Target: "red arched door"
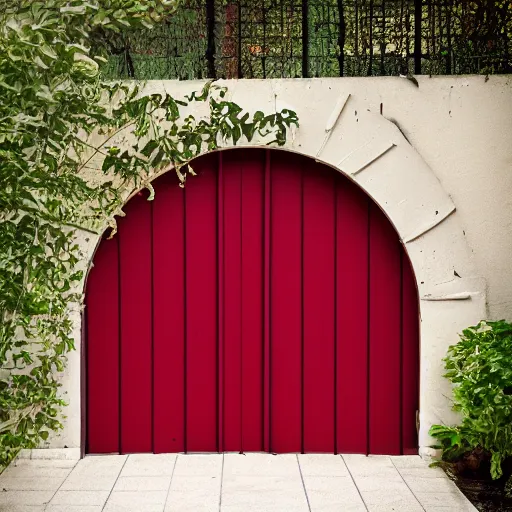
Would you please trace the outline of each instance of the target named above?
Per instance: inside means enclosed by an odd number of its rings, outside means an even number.
[[[126,217],[119,220],[119,234],[100,243],[88,281],[86,298],[87,424],[87,453],[234,451],[367,453],[380,454],[414,453],[416,449],[416,411],[418,407],[418,301],[412,271],[395,230],[377,206],[348,179],[328,167],[287,152],[242,148],[199,157],[193,168],[198,174],[181,189],[173,172],[155,181],[156,200],[148,202],[144,191],[126,205]]]

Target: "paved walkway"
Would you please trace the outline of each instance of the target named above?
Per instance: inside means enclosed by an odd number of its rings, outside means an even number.
[[[306,455],[229,454],[221,455],[172,455],[91,456],[79,461],[57,460],[19,460],[0,475],[0,512],[11,512],[259,512],[467,512],[476,510],[445,475],[441,469],[432,469],[418,457]]]

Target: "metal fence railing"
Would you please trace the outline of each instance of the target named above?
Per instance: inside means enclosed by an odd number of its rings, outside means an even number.
[[[149,31],[141,31],[111,42],[109,50],[111,55],[106,71],[107,76],[143,79],[258,78],[274,78],[393,75],[413,73],[418,74],[512,73],[512,4],[498,0],[315,0],[188,0],[167,23]]]

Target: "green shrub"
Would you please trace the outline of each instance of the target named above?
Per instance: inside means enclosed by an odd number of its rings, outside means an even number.
[[[453,384],[454,410],[461,413],[462,423],[458,426],[433,425],[430,430],[430,435],[438,439],[443,450],[443,460],[452,461],[473,450],[483,449],[491,455],[491,475],[494,480],[502,476],[502,462],[508,457],[512,456],[512,324],[503,321],[493,322],[482,321],[477,325],[464,330],[458,343],[449,347],[445,360],[446,376]]]

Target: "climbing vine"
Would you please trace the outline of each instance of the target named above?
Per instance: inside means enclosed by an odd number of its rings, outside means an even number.
[[[81,229],[98,233],[108,225],[115,227],[115,215],[123,215],[121,208],[124,199],[136,188],[147,187],[152,191],[150,179],[173,166],[182,184],[195,172],[188,162],[204,151],[214,149],[228,139],[235,144],[241,139],[250,140],[256,135],[268,143],[284,144],[288,128],[299,123],[294,112],[284,110],[270,114],[257,112],[252,116],[227,99],[226,89],[209,82],[200,90],[182,98],[176,98],[167,93],[151,94],[143,84],[102,81],[102,65],[106,61],[103,44],[106,35],[157,24],[172,16],[176,6],[174,1],[156,0],[43,0],[2,1],[0,20],[0,466],[7,464],[19,449],[38,447],[61,427],[62,409],[66,402],[59,390],[68,352],[74,349],[73,324],[69,313],[82,305],[81,287],[84,277],[77,234]]]

